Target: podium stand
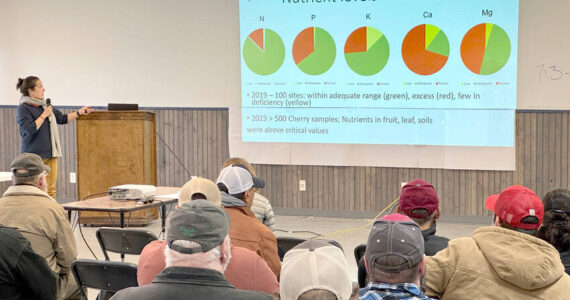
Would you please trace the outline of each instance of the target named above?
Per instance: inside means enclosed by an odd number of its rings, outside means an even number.
[[[146,111],[98,111],[77,118],[77,177],[79,199],[107,191],[109,187],[124,184],[138,184],[157,185],[156,156],[156,121],[154,113]],[[119,225],[119,213],[89,212],[82,212],[80,220],[81,224],[106,225]],[[158,217],[158,208],[150,208],[131,213],[125,220],[127,225],[145,225]]]

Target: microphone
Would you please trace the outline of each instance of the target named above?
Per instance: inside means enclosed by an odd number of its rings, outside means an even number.
[[[51,99],[49,98],[47,98],[45,102],[46,102],[47,107],[51,106]]]

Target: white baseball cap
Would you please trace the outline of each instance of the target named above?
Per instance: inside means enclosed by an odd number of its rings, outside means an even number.
[[[343,251],[338,247],[325,240],[308,240],[296,246],[287,252],[284,257],[280,277],[280,296],[282,300],[297,300],[299,296],[308,291],[318,289],[330,291],[340,300],[345,300],[349,299],[352,293],[352,282],[349,275],[348,266]]]
[[[249,171],[246,166],[239,164],[235,164],[226,167],[220,171],[220,173],[216,182],[218,183],[223,183],[226,187],[229,195],[234,195],[242,193],[254,187],[258,188],[262,188],[266,185],[263,179],[253,176]]]
[[[210,202],[216,206],[221,207],[221,194],[218,188],[215,183],[205,178],[195,177],[186,183],[182,188],[179,195],[179,205],[186,202],[191,201],[193,195],[198,193],[204,195],[206,200]]]

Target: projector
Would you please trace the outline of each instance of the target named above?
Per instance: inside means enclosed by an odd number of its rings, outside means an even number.
[[[108,191],[109,199],[114,200],[140,200],[138,199],[147,200],[152,200],[156,194],[156,187],[152,185],[126,184],[124,185],[114,186],[109,188]]]

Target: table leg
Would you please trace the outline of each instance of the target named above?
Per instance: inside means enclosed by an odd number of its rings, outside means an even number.
[[[72,215],[72,211],[70,210],[66,211],[68,212],[68,220],[71,222]]]
[[[124,212],[120,212],[120,227],[123,228],[124,228]],[[125,255],[126,254],[122,253],[120,255],[122,263],[124,261]]]
[[[161,218],[162,223],[162,227],[161,231],[163,239],[165,239],[164,232],[165,234],[165,229],[166,211],[166,204],[163,203],[161,206],[162,215]]]

